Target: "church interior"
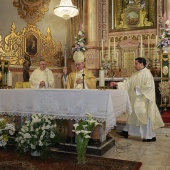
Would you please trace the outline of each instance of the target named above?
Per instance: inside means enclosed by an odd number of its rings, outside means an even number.
[[[155,142],[142,143],[140,138],[132,137],[125,139],[116,134],[127,121],[127,117],[126,113],[119,114],[116,118],[117,126],[108,120],[109,124],[109,128],[103,124],[100,139],[102,142],[106,140],[108,131],[113,140],[111,146],[100,154],[100,157],[142,162],[141,170],[166,170],[170,169],[170,130],[169,126],[170,122],[170,83],[169,79],[170,75],[170,33],[167,33],[170,29],[169,21],[170,17],[170,0],[12,0],[0,0],[0,93],[2,96],[0,102],[3,103],[13,100],[14,104],[10,109],[13,107],[24,107],[29,109],[30,105],[23,102],[31,100],[29,96],[24,98],[25,94],[33,96],[35,105],[39,102],[45,104],[41,108],[52,107],[58,104],[49,97],[53,97],[65,103],[68,108],[74,103],[73,99],[67,95],[64,91],[59,91],[59,98],[49,91],[29,92],[30,88],[29,81],[24,81],[24,68],[30,61],[29,70],[30,75],[39,66],[39,62],[41,58],[45,59],[48,68],[52,71],[55,81],[55,90],[63,90],[67,91],[63,81],[63,68],[67,68],[67,74],[71,73],[75,68],[73,59],[74,51],[77,42],[77,38],[84,38],[85,48],[84,46],[85,68],[90,69],[96,78],[98,94],[94,91],[93,95],[86,91],[86,95],[92,95],[90,100],[93,104],[92,111],[96,112],[95,107],[105,107],[108,103],[104,102],[108,100],[107,94],[99,94],[111,89],[109,85],[111,81],[121,82],[135,73],[135,58],[140,57],[146,58],[147,66],[153,76],[155,84],[155,89],[156,103],[165,124],[164,128],[156,129],[157,141]],[[74,15],[68,14],[63,15],[61,11],[56,11],[60,3],[64,7],[68,2],[68,6],[73,5],[78,12]],[[3,109],[6,109],[6,105],[2,103],[2,108],[0,106],[0,113],[1,117],[9,115]],[[112,100],[113,106],[124,105],[124,99],[120,98],[120,103]],[[80,110],[90,106],[86,106],[78,99],[74,100],[80,104]],[[19,113],[16,119],[22,121],[28,119]],[[41,100],[50,101],[49,107]],[[99,116],[98,120],[104,121],[99,112]],[[116,128],[109,131],[110,126],[115,126]],[[3,95],[10,97],[3,100]],[[20,103],[16,104],[15,99],[17,98]],[[62,106],[57,106],[53,108],[56,110]],[[70,114],[72,113],[74,108],[70,108]],[[24,90],[18,93],[14,90]],[[123,97],[126,98],[126,94],[122,93]],[[122,111],[126,112],[127,110],[123,108]],[[98,103],[93,101],[99,99]],[[166,39],[165,46],[163,40]],[[89,149],[89,153],[94,151]],[[25,89],[27,93],[23,93]],[[17,96],[13,99],[13,95]],[[62,115],[58,116],[62,119]],[[40,108],[36,107],[37,111]],[[71,95],[73,93],[67,92]]]

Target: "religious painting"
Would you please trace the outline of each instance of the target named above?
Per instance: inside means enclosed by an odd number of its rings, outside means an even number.
[[[155,0],[109,0],[109,32],[118,31],[132,30],[156,28],[156,15],[157,15],[156,11],[157,5],[157,1]]]
[[[38,51],[37,48],[37,39],[35,35],[29,34],[31,35],[27,35],[26,38],[26,53],[29,55],[36,55],[37,51]]]
[[[138,24],[139,22],[140,16],[139,18],[139,13],[138,13],[135,11],[130,11],[126,17],[126,23],[129,25],[133,26]]]

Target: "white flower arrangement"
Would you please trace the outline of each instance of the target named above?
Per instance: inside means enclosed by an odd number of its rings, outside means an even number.
[[[25,123],[21,128],[21,129],[16,138],[17,145],[17,149],[22,152],[34,151],[38,151],[41,153],[42,153],[46,150],[47,146],[51,145],[54,142],[56,142],[56,127],[55,118],[52,116],[45,115],[39,114],[33,114],[30,121],[26,121]]]
[[[90,113],[86,113],[87,117],[88,115],[88,120],[83,120],[78,122],[80,123],[73,124],[74,128],[73,132],[75,132],[75,139],[77,146],[78,159],[81,161],[83,161],[86,151],[86,148],[88,144],[89,140],[91,137],[91,135],[96,126],[100,124],[95,120],[93,119],[91,114]]]
[[[107,61],[102,60],[102,68],[105,70],[109,70],[111,66],[110,61],[106,60]]]
[[[170,21],[168,20],[166,20],[165,23],[162,23],[161,30],[160,40],[157,45],[158,48],[162,48],[169,47],[170,45]]]
[[[85,44],[86,42],[85,33],[83,31],[79,31],[78,34],[77,38],[76,36],[75,39],[75,44],[73,48],[72,49],[73,52],[78,51],[80,51],[84,53],[86,50]]]
[[[0,147],[2,147],[6,146],[6,145],[8,141],[10,136],[11,136],[15,133],[15,129],[14,125],[7,123],[7,121],[5,119],[1,118],[0,119]]]

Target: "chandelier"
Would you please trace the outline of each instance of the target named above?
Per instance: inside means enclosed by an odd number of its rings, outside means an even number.
[[[58,6],[54,8],[54,11],[55,15],[56,15],[65,19],[65,20],[69,20],[68,19],[75,16],[79,14],[79,11],[77,7],[72,4],[71,0],[61,0],[60,5],[58,5]]]

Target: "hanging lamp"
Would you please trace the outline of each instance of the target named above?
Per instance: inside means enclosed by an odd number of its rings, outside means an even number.
[[[60,5],[56,6],[54,9],[54,14],[65,19],[65,20],[69,20],[68,19],[75,16],[79,14],[79,11],[77,7],[75,5],[74,7],[71,0],[61,0]]]

